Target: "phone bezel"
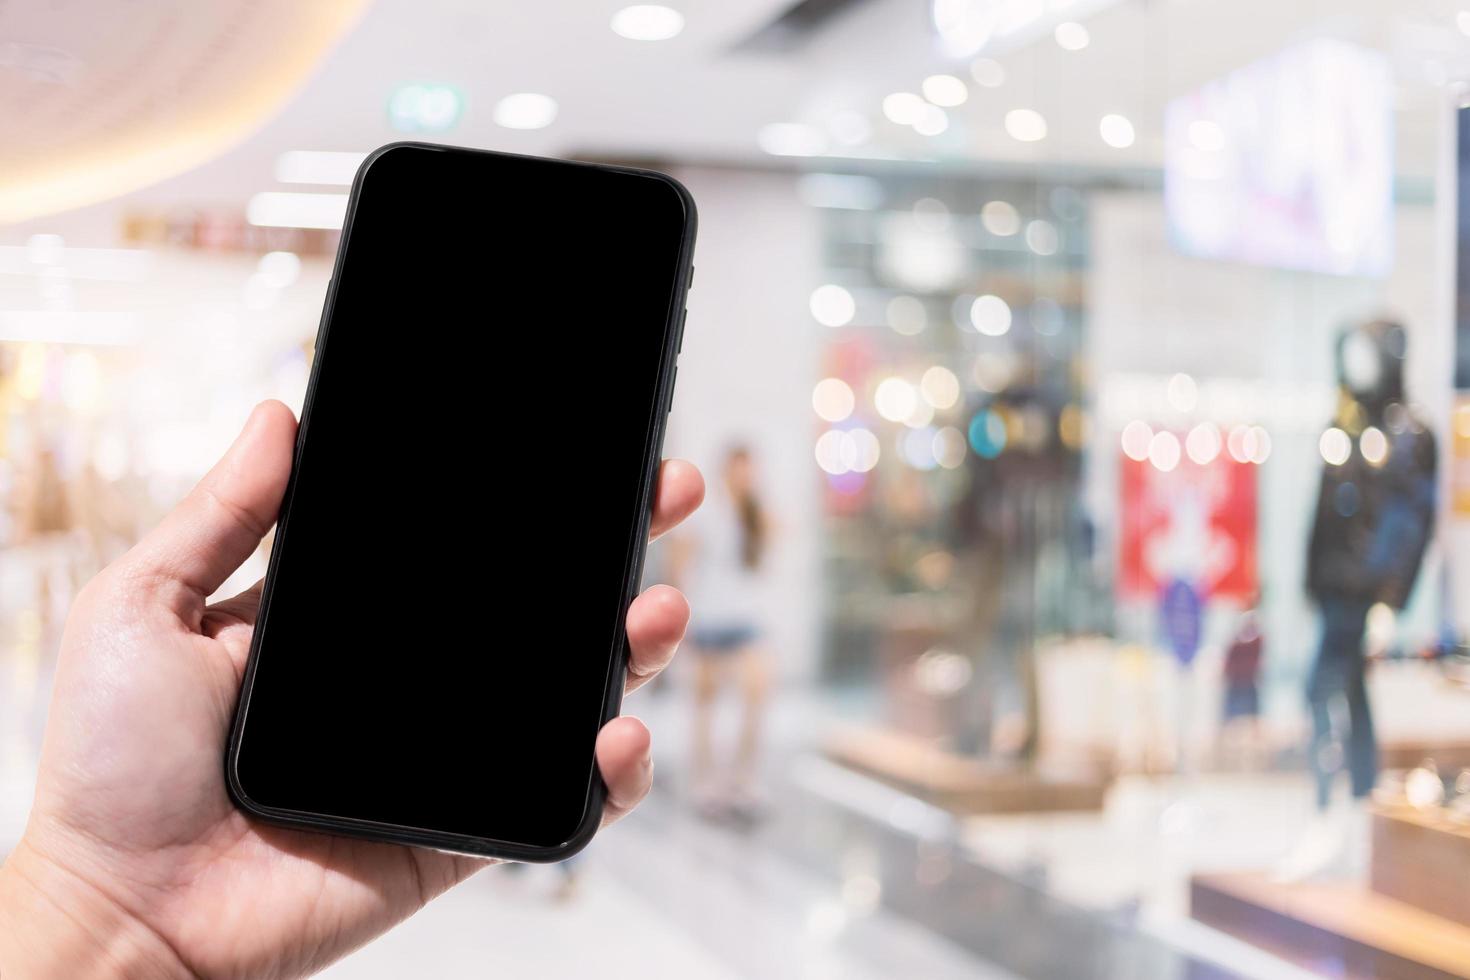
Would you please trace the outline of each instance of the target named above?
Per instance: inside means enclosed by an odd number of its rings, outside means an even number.
[[[306,390],[293,456],[293,465],[277,523],[276,543],[285,539],[299,465],[336,299],[336,292],[366,174],[374,163],[396,150],[429,151],[531,161],[557,167],[587,168],[659,180],[675,191],[684,209],[683,233],[665,323],[653,412],[647,428],[635,524],[624,571],[622,606],[624,614],[638,592],[647,548],[654,493],[683,326],[685,299],[690,283],[697,218],[695,203],[687,189],[673,177],[653,170],[408,141],[385,144],[367,156],[355,174],[316,338],[317,353]],[[257,628],[253,635],[232,724],[225,760],[226,788],[237,807],[254,818],[276,825],[485,857],[534,862],[560,861],[583,849],[600,827],[607,790],[594,759],[584,812],[573,835],[562,844],[545,846],[264,805],[250,798],[238,776],[239,751],[264,630]],[[624,630],[609,658],[601,721],[603,725],[620,713],[628,659],[628,641]],[[266,621],[281,548],[273,546],[264,580],[257,627]]]

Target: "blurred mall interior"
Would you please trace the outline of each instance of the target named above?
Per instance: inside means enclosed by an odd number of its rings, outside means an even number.
[[[490,869],[326,973],[341,980],[400,976],[1257,978],[1470,976],[1470,405],[1470,209],[1458,202],[1470,171],[1470,9],[1450,0],[703,0],[489,3],[478,0],[62,0],[0,8],[0,854],[16,841],[27,812],[61,623],[79,585],[161,517],[218,455],[262,397],[300,407],[348,183],[366,151],[400,138],[657,167],[686,182],[701,210],[694,285],[667,450],[700,463],[713,487],[706,515],[653,549],[647,578],[714,592],[739,579],[739,624],[704,617],[669,674],[626,705],[654,728],[658,771],[652,797],[568,868]],[[535,405],[497,399],[497,372],[534,372],[551,399],[578,331],[616,329],[571,271],[542,322],[490,325],[548,334],[544,360],[485,366],[485,403],[466,465],[542,460],[576,473],[580,432],[542,430]],[[409,366],[475,325],[442,323],[384,333]],[[736,526],[742,567],[722,569],[709,537]],[[265,549],[223,591],[260,577]],[[383,461],[412,451],[385,431]]]

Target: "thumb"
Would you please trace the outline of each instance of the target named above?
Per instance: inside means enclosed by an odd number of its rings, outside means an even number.
[[[183,586],[185,604],[200,606],[252,553],[276,519],[290,473],[297,422],[288,408],[276,400],[257,405],[231,448],[175,509],[134,548],[126,560],[132,571],[147,580]]]

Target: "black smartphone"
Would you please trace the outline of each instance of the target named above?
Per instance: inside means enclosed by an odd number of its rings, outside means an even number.
[[[627,656],[624,617],[639,585],[692,265],[696,218],[693,200],[677,181],[658,172],[400,142],[371,153],[357,172],[320,326],[290,480],[279,520],[225,764],[230,795],[241,809],[265,822],[520,861],[558,860],[578,851],[595,833],[606,793],[593,757],[596,734],[619,711]]]

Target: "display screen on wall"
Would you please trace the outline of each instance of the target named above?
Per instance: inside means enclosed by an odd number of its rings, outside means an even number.
[[[1216,80],[1168,104],[1165,123],[1165,198],[1172,239],[1183,252],[1204,257],[1344,275],[1385,275],[1393,255],[1393,140],[1392,81],[1387,61],[1380,53],[1339,41],[1317,40],[1295,45]]]

